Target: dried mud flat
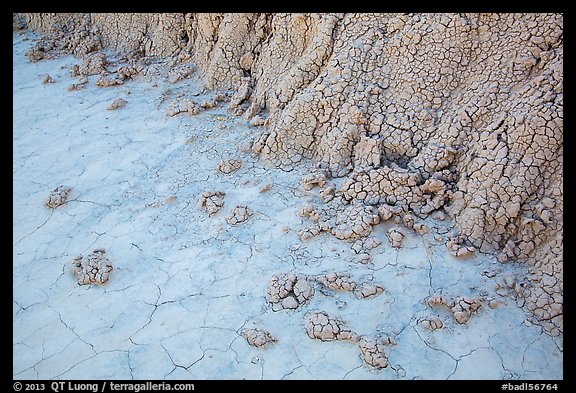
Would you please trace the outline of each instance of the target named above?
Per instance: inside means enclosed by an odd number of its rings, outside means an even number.
[[[121,84],[100,82],[100,75],[88,75],[80,85],[68,72],[80,61],[71,56],[31,63],[26,54],[39,36],[20,30],[13,35],[13,329],[13,378],[21,379],[558,379],[563,378],[563,338],[544,331],[515,299],[527,268],[513,262],[502,264],[493,255],[470,251],[451,238],[454,225],[447,217],[430,217],[415,224],[405,215],[394,221],[394,212],[372,210],[352,204],[330,219],[330,212],[315,208],[342,187],[344,179],[330,179],[332,186],[306,162],[286,172],[260,161],[245,145],[257,136],[257,127],[234,115],[194,77],[151,80],[134,78]],[[71,268],[79,255],[102,254],[106,249],[106,281],[101,285],[80,285]],[[203,108],[181,105],[184,113],[166,114],[182,92],[206,103]]]

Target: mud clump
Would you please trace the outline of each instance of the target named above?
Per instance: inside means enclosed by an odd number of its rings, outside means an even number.
[[[302,187],[306,190],[311,190],[315,186],[322,187],[326,184],[327,180],[327,172],[320,170],[316,170],[305,176],[301,178],[301,183]]]
[[[120,85],[125,84],[123,80],[119,78],[114,78],[106,76],[101,76],[103,77],[98,78],[96,82],[96,86],[101,87],[111,87]]]
[[[233,208],[231,213],[225,217],[226,222],[233,226],[246,222],[254,213],[254,212],[250,207],[242,205],[238,205]]]
[[[86,257],[80,256],[74,258],[72,265],[72,270],[77,280],[79,285],[87,285],[94,284],[103,285],[109,280],[110,274],[113,269],[111,262],[105,256],[106,251],[102,249],[96,249],[91,254]]]
[[[399,207],[395,206],[391,206],[387,204],[383,204],[378,207],[378,214],[382,222],[385,222],[389,220],[394,217],[398,216],[402,213],[402,209]]]
[[[474,256],[476,252],[476,248],[472,246],[468,246],[464,244],[466,240],[462,236],[458,236],[450,239],[446,244],[447,247],[450,251],[452,256],[460,258],[465,258]]]
[[[265,184],[259,191],[259,193],[265,193],[272,189],[272,184],[268,183],[269,184]]]
[[[123,98],[119,98],[115,100],[107,107],[107,110],[114,110],[122,108],[126,106],[128,102],[124,99]]]
[[[437,293],[429,297],[428,304],[433,307],[443,307],[447,308],[451,311],[454,318],[459,324],[463,324],[467,323],[471,316],[479,310],[482,306],[482,302],[480,299],[463,296],[458,297],[454,300],[444,296],[442,293]],[[432,321],[430,321],[430,326],[432,326]],[[433,325],[437,325],[435,321]]]
[[[383,293],[384,289],[382,286],[373,284],[369,282],[356,283],[358,282],[352,280],[350,275],[346,273],[328,273],[330,274],[315,276],[314,279],[318,282],[330,290],[350,292],[354,294],[359,299],[375,297]]]
[[[378,338],[362,337],[359,343],[360,351],[365,362],[369,365],[377,369],[382,369],[388,367],[389,365],[388,357],[386,353],[386,348],[391,345],[396,345],[396,340],[392,337],[384,337]]]
[[[471,315],[482,307],[482,303],[478,299],[466,297],[459,297],[454,301],[454,305],[451,309],[455,320],[460,324],[464,324],[470,319]]]
[[[347,203],[340,198],[335,196],[326,206],[316,207],[311,204],[307,204],[300,212],[300,216],[315,222],[313,225],[301,229],[299,233],[302,240],[306,240],[317,235],[322,232],[328,232],[338,239],[353,242],[370,235],[373,226],[378,224],[380,220],[376,210],[374,207],[357,202],[353,203]]]
[[[224,201],[223,199],[226,194],[220,191],[211,191],[207,192],[203,192],[200,197],[199,206],[205,210],[206,210],[209,216],[212,216],[218,212],[224,205]]]
[[[122,66],[117,69],[116,73],[120,79],[125,80],[130,80],[142,72],[144,67],[141,65],[135,64],[137,65],[126,66]]]
[[[346,323],[341,319],[331,316],[325,312],[322,311],[318,312],[313,312],[308,315],[307,321],[305,326],[306,332],[311,339],[317,339],[322,341],[343,340],[348,340],[353,342],[357,342],[361,339],[356,333],[346,328]]]
[[[337,214],[335,226],[333,230],[334,236],[339,239],[355,240],[361,237],[368,236],[372,230],[372,226],[379,223],[379,217],[373,207],[360,204],[352,204]]]
[[[445,307],[451,309],[454,305],[454,304],[453,300],[448,297],[447,297],[440,292],[438,292],[434,294],[428,299],[428,304],[433,307]]]
[[[555,13],[321,14],[62,14],[32,13],[13,16],[13,26],[23,25],[48,35],[27,53],[31,61],[39,61],[61,52],[84,56],[105,48],[130,58],[171,59],[172,81],[188,74],[187,64],[194,66],[207,89],[230,92],[230,110],[248,120],[266,117],[266,127],[256,137],[251,150],[262,159],[287,171],[310,160],[316,166],[302,187],[327,187],[322,196],[327,203],[342,198],[350,204],[360,202],[375,209],[387,204],[422,219],[445,211],[469,245],[458,244],[453,251],[457,257],[470,256],[472,247],[481,252],[499,254],[500,261],[523,261],[540,280],[533,280],[524,303],[550,331],[562,332],[563,254],[563,14]],[[308,234],[332,231],[340,238],[355,240],[353,227],[363,235],[370,230],[351,219],[335,224],[335,213],[330,213],[324,226],[312,226]],[[201,105],[190,103],[169,113],[199,113]],[[334,188],[322,184],[332,178],[342,178]],[[346,204],[332,206],[343,211]],[[389,214],[382,210],[381,219]]]
[[[233,173],[237,171],[241,168],[242,164],[242,160],[241,160],[237,158],[229,158],[231,159],[222,160],[218,165],[218,171],[224,174],[229,174]]]
[[[27,57],[29,58],[30,62],[34,63],[44,59],[51,59],[52,57],[51,55],[47,53],[47,49],[43,46],[41,46],[37,45],[26,52]]]
[[[382,242],[379,238],[375,237],[367,237],[356,240],[351,246],[352,250],[353,250],[358,254],[364,253],[380,246]]]
[[[314,311],[307,314],[305,318],[305,326],[306,332],[309,338],[324,341],[350,341],[358,344],[362,358],[368,365],[376,369],[382,369],[389,366],[388,356],[386,352],[388,347],[397,343],[394,337],[386,336],[377,337],[361,336],[346,327],[346,322],[339,318],[331,315],[324,311]]]
[[[384,292],[384,287],[374,284],[367,282],[363,282],[358,285],[355,290],[354,293],[357,298],[364,299],[371,298],[379,295]]]
[[[413,229],[415,233],[422,236],[428,233],[429,233],[429,229],[425,224],[419,223],[415,223],[412,228]]]
[[[393,247],[398,249],[402,247],[405,236],[402,232],[396,229],[389,229],[387,232],[387,236],[390,242]]]
[[[45,202],[45,206],[51,209],[55,209],[60,206],[66,203],[69,195],[73,188],[66,186],[62,185],[55,188]]]
[[[187,113],[190,115],[195,115],[199,113],[201,109],[198,104],[194,100],[188,99],[178,99],[171,102],[165,112],[167,116],[172,117],[181,113]]]
[[[432,331],[436,330],[441,329],[443,328],[444,324],[441,319],[436,316],[432,315],[431,316],[418,320],[418,325],[423,328]]]
[[[242,335],[247,341],[251,345],[260,348],[266,347],[272,344],[277,342],[278,340],[268,332],[260,329],[243,329],[241,333]]]
[[[356,289],[358,285],[356,282],[352,281],[349,274],[341,273],[331,273],[317,277],[317,281],[319,282],[329,289],[337,291],[345,291],[352,292]]]
[[[315,291],[309,280],[308,280],[306,276],[293,274],[278,274],[271,277],[270,285],[268,291],[268,300],[272,306],[272,311],[279,311],[283,309],[295,309],[309,301],[313,296]]]
[[[91,53],[85,57],[83,63],[79,66],[74,67],[71,76],[87,76],[105,74],[107,73],[107,69],[108,63],[107,57],[104,53],[98,52],[94,52],[96,53]]]

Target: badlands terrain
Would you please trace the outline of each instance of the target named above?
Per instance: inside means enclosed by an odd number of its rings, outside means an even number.
[[[563,379],[563,176],[563,36],[561,15],[345,14],[22,14],[14,16],[13,51],[13,379]]]

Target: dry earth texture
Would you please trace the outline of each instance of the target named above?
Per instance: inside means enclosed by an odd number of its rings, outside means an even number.
[[[97,86],[115,86],[136,74],[143,73],[161,59],[173,83],[198,71],[207,89],[231,94],[200,104],[188,99],[175,104],[174,111],[193,114],[227,100],[231,112],[265,128],[252,142],[251,149],[265,161],[288,171],[307,160],[317,163],[318,169],[308,180],[321,187],[327,205],[318,207],[319,224],[305,234],[310,237],[324,230],[352,241],[369,234],[374,221],[372,210],[382,212],[380,218],[407,214],[418,219],[446,213],[456,222],[457,234],[448,246],[457,255],[465,256],[475,252],[494,253],[500,262],[521,261],[527,264],[527,280],[514,288],[522,302],[553,335],[563,331],[563,18],[561,14],[106,14],[15,14],[14,29],[26,27],[46,35],[28,54],[32,62],[68,52],[86,60],[75,70],[80,76],[102,74]],[[131,65],[108,73],[105,57],[97,55],[103,49],[115,52]],[[70,88],[83,88],[82,82]]]

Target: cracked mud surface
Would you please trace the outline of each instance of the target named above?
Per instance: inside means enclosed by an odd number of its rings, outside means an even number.
[[[213,100],[194,73],[174,84],[167,80],[150,81],[136,74],[121,85],[105,88],[97,86],[100,75],[88,75],[82,91],[66,91],[66,87],[78,81],[67,72],[79,60],[69,56],[33,62],[25,55],[38,36],[17,30],[13,47],[13,155],[13,377],[19,379],[220,379],[454,379],[459,378],[562,379],[563,341],[530,321],[535,317],[520,305],[531,295],[524,263],[499,263],[495,256],[480,253],[456,259],[446,244],[457,237],[451,217],[419,219],[430,231],[406,230],[413,223],[402,214],[350,204],[338,212],[322,211],[328,198],[334,205],[344,203],[339,191],[346,180],[336,178],[334,188],[320,175],[302,179],[316,173],[306,161],[287,173],[268,166],[242,147],[257,136],[255,127],[220,104],[196,113],[165,114],[183,87],[200,102]],[[70,260],[106,248],[106,256],[114,265],[113,275],[105,285],[79,285],[70,269]],[[282,278],[287,293],[298,305],[274,310],[266,300],[273,276]],[[46,195],[58,184],[65,184],[75,190],[58,209],[45,208]],[[315,207],[326,216],[327,227],[303,241],[298,233],[311,225]],[[213,169],[231,156],[242,160],[242,169],[224,176]],[[210,215],[198,205],[214,196],[224,199],[221,213]],[[555,271],[543,277],[537,273],[546,267],[544,258],[533,275],[546,287],[555,287]],[[451,159],[450,150],[432,149],[431,153],[440,167]],[[394,248],[388,238],[389,230],[402,232],[401,248]],[[131,103],[120,110],[110,111],[106,107],[122,96]],[[410,182],[397,168],[387,174],[389,181]],[[428,300],[441,292],[445,306],[434,308]],[[360,167],[373,163],[371,153],[358,155]],[[374,148],[368,140],[358,151],[371,152]],[[232,220],[240,225],[230,225],[226,218],[239,205]],[[60,83],[42,84],[47,74]],[[555,304],[555,299],[541,298],[540,305]],[[242,67],[250,67],[250,56],[243,56]],[[167,44],[157,48],[170,52],[176,45]],[[253,87],[246,85],[236,102]],[[542,213],[552,204],[543,200]],[[223,190],[209,196],[206,190]],[[310,320],[312,338],[306,331]],[[434,191],[434,181],[425,186]]]

